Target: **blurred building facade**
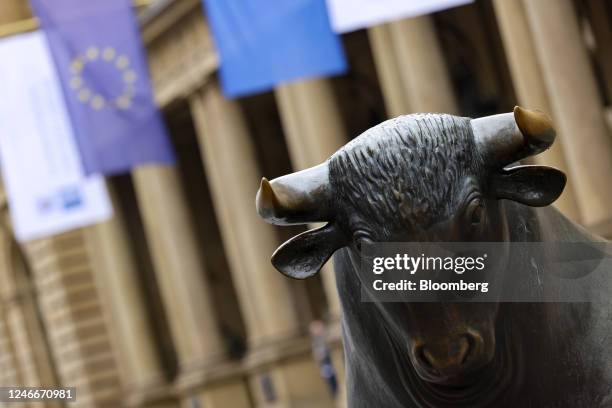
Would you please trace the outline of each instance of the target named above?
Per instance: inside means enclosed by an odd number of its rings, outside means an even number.
[[[312,355],[309,323],[323,320],[332,359],[340,384],[344,379],[339,321],[341,311],[330,264],[316,278],[305,282],[292,282],[275,271],[268,259],[279,244],[304,229],[296,227],[280,230],[258,220],[253,201],[262,175],[271,178],[320,163],[351,138],[388,117],[414,112],[448,112],[472,117],[508,111],[516,104],[549,112],[557,124],[559,137],[554,149],[532,160],[559,167],[569,175],[568,187],[557,205],[567,216],[599,234],[612,238],[612,25],[612,5],[604,0],[488,0],[427,16],[393,22],[342,36],[351,71],[340,77],[311,79],[279,86],[271,92],[238,100],[223,98],[216,75],[218,61],[199,0],[159,0],[138,9],[142,35],[146,45],[157,102],[164,112],[179,159],[176,166],[142,166],[130,174],[106,179],[115,207],[115,217],[108,222],[21,245],[14,240],[4,198],[0,223],[0,385],[77,386],[77,407],[342,407],[345,403],[342,390],[334,396]],[[32,25],[26,0],[2,0],[0,7],[0,32],[7,34]]]

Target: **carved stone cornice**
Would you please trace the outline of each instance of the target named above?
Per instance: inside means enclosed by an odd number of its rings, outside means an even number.
[[[156,101],[160,107],[165,108],[178,100],[186,98],[202,85],[211,74],[215,72],[218,66],[218,58],[213,46],[207,23],[204,17],[200,0],[175,0],[158,2],[140,15],[142,35],[147,49],[150,68]]]

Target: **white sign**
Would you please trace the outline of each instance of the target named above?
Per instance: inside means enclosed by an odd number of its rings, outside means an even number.
[[[107,219],[113,214],[103,178],[99,176],[85,177],[68,114],[44,34],[40,31],[0,40],[0,156],[1,168],[13,226],[17,239],[24,241],[59,233]]]
[[[473,0],[327,0],[332,26],[335,32],[340,33],[349,32],[387,22],[431,13],[456,6],[471,3]]]

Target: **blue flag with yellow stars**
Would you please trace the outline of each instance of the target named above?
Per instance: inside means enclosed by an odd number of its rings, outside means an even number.
[[[62,86],[86,173],[114,174],[128,171],[133,166],[144,163],[171,163],[175,159],[164,123],[154,101],[144,52],[131,0],[31,0],[31,4],[47,37]]]
[[[326,6],[325,0],[204,0],[205,10],[220,59],[220,78],[224,93],[227,97],[237,97],[269,90],[277,84],[308,78],[341,74],[348,70],[340,38],[332,31]]]

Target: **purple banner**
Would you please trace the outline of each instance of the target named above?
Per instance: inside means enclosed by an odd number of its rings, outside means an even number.
[[[62,86],[86,173],[114,174],[129,171],[133,166],[147,162],[172,163],[174,156],[164,123],[154,101],[144,52],[131,2],[127,0],[86,1],[80,0],[32,0],[31,4],[47,37]]]

